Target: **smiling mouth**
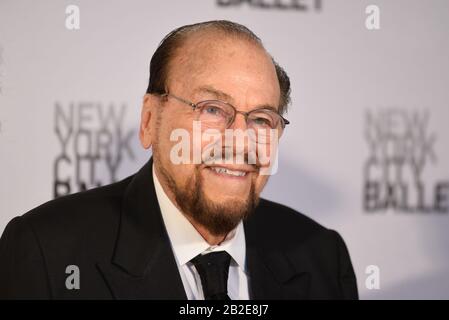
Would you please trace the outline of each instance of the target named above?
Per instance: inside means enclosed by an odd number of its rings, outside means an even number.
[[[247,172],[244,171],[232,170],[220,167],[209,167],[210,170],[214,171],[219,174],[225,174],[227,175],[239,177],[246,176]]]
[[[235,168],[232,169],[224,167],[218,166],[209,166],[205,168],[216,174],[225,176],[232,177],[240,178],[248,176],[251,172],[254,172],[254,170],[249,170],[245,169],[243,170]]]

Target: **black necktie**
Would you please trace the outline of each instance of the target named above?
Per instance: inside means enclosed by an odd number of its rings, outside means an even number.
[[[231,257],[226,251],[219,251],[197,256],[191,260],[191,261],[195,266],[200,276],[205,299],[206,300],[231,300],[227,294],[227,288],[228,274]]]

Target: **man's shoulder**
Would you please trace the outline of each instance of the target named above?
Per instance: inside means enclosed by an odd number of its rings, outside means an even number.
[[[119,182],[51,200],[10,221],[6,227],[0,240],[0,259],[6,262],[0,264],[0,282],[8,283],[0,291],[0,296],[12,296],[16,295],[28,297],[45,297],[49,296],[62,297],[70,296],[65,286],[67,267],[73,265],[78,267],[84,275],[86,292],[100,292],[104,294],[104,283],[97,275],[96,263],[110,260],[113,254],[119,227],[120,215],[123,199],[130,177]]]
[[[21,220],[25,221],[32,226],[38,229],[42,228],[48,231],[52,229],[64,230],[68,232],[72,229],[76,229],[87,224],[99,224],[118,217],[123,197],[127,186],[132,178],[132,176],[118,182],[84,191],[60,197],[44,203],[22,215]]]
[[[309,274],[314,281],[315,292],[311,294],[311,298],[320,299],[324,297],[343,299],[357,299],[358,295],[355,276],[348,250],[344,241],[338,232],[327,228],[300,212],[281,204],[266,200],[261,200],[255,213],[247,221],[245,233],[247,241],[252,246],[260,249],[269,261],[279,261],[282,256],[288,259],[288,265],[298,273]]]
[[[292,228],[296,230],[307,231],[305,230],[316,231],[328,230],[325,227],[305,214],[285,205],[265,199],[261,199],[257,208],[257,216],[260,224],[264,224],[271,228],[275,226],[285,228]]]
[[[249,217],[247,224],[248,231],[259,234],[264,234],[267,242],[276,243],[280,245],[284,245],[288,243],[302,244],[311,242],[316,243],[323,241],[328,242],[334,242],[336,237],[339,237],[336,232],[325,227],[305,214],[298,211],[285,205],[265,199],[261,199],[255,213]]]

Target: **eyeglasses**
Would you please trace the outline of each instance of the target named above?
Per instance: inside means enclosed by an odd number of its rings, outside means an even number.
[[[190,106],[193,110],[197,112],[197,120],[201,122],[202,127],[221,130],[228,129],[235,120],[237,113],[241,114],[245,117],[246,123],[248,128],[252,129],[257,133],[264,133],[270,135],[270,129],[278,130],[278,136],[280,137],[284,129],[290,122],[277,112],[267,108],[254,109],[249,112],[238,111],[234,106],[226,102],[218,100],[207,100],[196,103],[189,101],[169,93],[162,93],[160,97],[171,97],[185,104]]]

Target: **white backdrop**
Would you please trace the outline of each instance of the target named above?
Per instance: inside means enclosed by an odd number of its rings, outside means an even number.
[[[213,19],[228,19],[245,24],[261,38],[269,51],[288,72],[292,82],[292,105],[286,117],[292,122],[282,139],[279,172],[271,178],[263,196],[293,207],[342,234],[349,248],[357,276],[361,299],[449,298],[449,252],[449,185],[449,1],[288,0],[240,1],[233,0],[143,1],[42,1],[0,0],[0,233],[10,219],[60,194],[78,191],[80,182],[89,187],[125,177],[135,172],[151,155],[139,147],[137,136],[141,100],[147,85],[149,60],[163,36],[178,26]],[[381,191],[380,197],[390,205],[387,209],[367,210],[365,204],[373,209],[376,189],[370,184],[368,201],[364,200],[368,181],[391,181],[390,197]],[[367,30],[365,8],[372,3],[380,8],[380,30]],[[80,11],[80,30],[66,29],[67,5],[77,5]],[[366,268],[371,265],[379,266],[380,288],[368,289]],[[403,198],[405,188],[407,193],[406,205],[417,210],[406,210],[396,201]],[[379,163],[389,164],[389,177],[383,176]],[[366,175],[364,170],[367,164],[373,164]]]

